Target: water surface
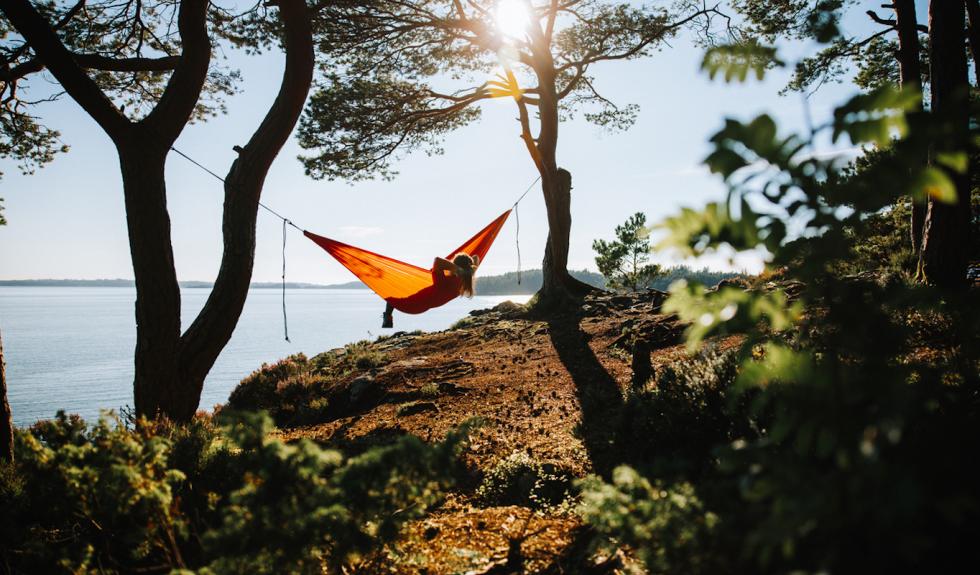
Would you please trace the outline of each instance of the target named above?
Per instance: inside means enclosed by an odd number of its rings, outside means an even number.
[[[122,287],[0,287],[0,322],[7,365],[8,394],[15,425],[28,425],[38,419],[52,417],[59,408],[91,419],[102,410],[132,406],[133,351],[135,346],[134,289]],[[270,289],[252,289],[234,335],[207,378],[200,403],[203,409],[225,401],[236,383],[261,365],[300,351],[311,356],[328,349],[394,331],[380,329],[383,302],[369,290],[305,289],[286,290],[290,343],[284,340],[280,291]],[[421,315],[395,314],[395,330],[442,330],[473,310],[490,307],[508,299],[524,303],[529,296],[478,296],[471,299],[461,298]],[[209,289],[182,288],[182,320],[185,328],[204,304]]]

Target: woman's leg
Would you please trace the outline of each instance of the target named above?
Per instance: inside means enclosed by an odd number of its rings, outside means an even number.
[[[393,328],[393,311],[394,309],[391,303],[386,303],[386,307],[385,311],[383,315],[383,321],[382,328]]]

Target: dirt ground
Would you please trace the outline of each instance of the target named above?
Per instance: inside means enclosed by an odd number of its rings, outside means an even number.
[[[522,307],[508,302],[467,318],[453,329],[434,333],[398,333],[373,345],[386,358],[379,367],[350,374],[346,383],[352,396],[370,388],[372,397],[341,418],[325,423],[282,431],[285,439],[305,437],[330,445],[355,449],[386,442],[406,432],[433,441],[468,419],[480,418],[484,423],[472,437],[466,459],[471,466],[483,471],[519,450],[574,477],[607,473],[618,461],[612,442],[613,426],[633,376],[632,334],[641,334],[651,347],[650,360],[654,370],[684,357],[683,328],[673,317],[658,314],[665,294],[653,291],[634,296],[601,295],[589,298],[581,311],[547,319],[530,316]],[[521,507],[478,507],[469,493],[461,490],[425,519],[409,526],[403,542],[389,550],[390,561],[376,558],[358,571],[412,573],[544,573],[617,572],[623,565],[623,557],[602,557],[582,547],[582,526],[572,513],[544,513]]]

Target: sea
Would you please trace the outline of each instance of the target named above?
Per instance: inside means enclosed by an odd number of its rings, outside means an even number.
[[[134,287],[68,287],[0,286],[0,330],[3,340],[9,400],[15,425],[22,426],[54,416],[59,409],[88,419],[97,418],[102,410],[130,409],[133,404],[133,353],[135,346]],[[281,291],[252,288],[233,337],[215,363],[205,383],[200,404],[203,410],[225,402],[239,381],[262,365],[299,352],[309,356],[350,343],[400,331],[434,331],[446,329],[471,311],[491,307],[507,300],[524,303],[530,296],[478,296],[458,299],[420,315],[395,314],[395,330],[381,330],[384,302],[367,289],[286,289],[289,342],[285,340]],[[205,288],[183,288],[182,293],[182,319],[185,329],[203,306],[210,290]]]

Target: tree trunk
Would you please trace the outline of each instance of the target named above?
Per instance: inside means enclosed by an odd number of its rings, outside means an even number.
[[[151,142],[127,141],[119,146],[125,190],[131,249],[137,288],[137,334],[135,392],[137,414],[151,417],[162,416],[175,421],[188,421],[198,408],[205,378],[234,331],[246,300],[254,264],[255,232],[259,198],[269,169],[297,122],[311,85],[314,63],[311,18],[303,0],[282,0],[279,4],[285,30],[286,64],[279,93],[268,113],[247,144],[241,149],[225,180],[225,198],[222,224],[224,249],[217,279],[205,306],[182,337],[180,333],[180,294],[174,266],[163,170],[167,149],[150,152]]]
[[[12,415],[7,397],[7,387],[5,371],[5,364],[3,350],[2,335],[0,335],[0,460],[9,461],[13,461],[13,436]]]
[[[181,339],[180,357],[182,378],[197,407],[205,378],[222,350],[230,339],[243,309],[251,279],[254,262],[256,221],[259,201],[267,173],[299,118],[311,86],[314,66],[314,54],[310,14],[303,0],[282,0],[279,4],[281,18],[284,24],[286,61],[279,93],[264,119],[246,145],[241,149],[225,180],[225,199],[223,217],[224,250],[217,278],[205,306]],[[181,418],[190,418],[192,411],[182,413]]]
[[[542,177],[542,187],[548,219],[549,233],[542,265],[543,283],[538,295],[538,305],[544,308],[557,308],[574,305],[582,296],[595,289],[572,277],[567,271],[571,224],[571,174],[566,170],[558,168],[556,156],[559,120],[557,91],[555,85],[556,74],[550,50],[544,49],[538,52],[539,57],[535,69],[540,90],[538,108],[540,123],[540,131],[536,143],[535,160]]]
[[[135,355],[134,395],[137,414],[152,417],[163,415],[174,418],[192,402],[196,409],[196,399],[188,396],[178,377],[178,346],[180,338],[180,293],[174,264],[169,216],[166,205],[166,192],[164,172],[167,148],[161,149],[145,131],[133,128],[133,137],[120,140],[117,145],[122,175],[129,239],[137,293],[135,309],[137,336]]]
[[[918,25],[914,0],[895,0],[893,6],[895,14],[899,48],[897,53],[900,75],[900,87],[905,88],[912,88],[921,92],[920,44],[918,34]],[[913,252],[917,256],[921,248],[922,242],[922,234],[927,208],[927,203],[913,200],[911,207],[910,236]],[[922,103],[920,98],[916,111],[921,111]]]
[[[934,141],[931,154],[933,161],[938,153],[965,152],[969,149],[969,86],[964,45],[964,3],[945,0],[931,0],[929,7],[931,106],[935,121],[946,127]],[[941,166],[955,183],[957,197],[955,203],[949,204],[930,199],[924,228],[922,248],[919,261],[919,277],[928,283],[946,288],[965,287],[970,245],[970,173],[958,173]]]

